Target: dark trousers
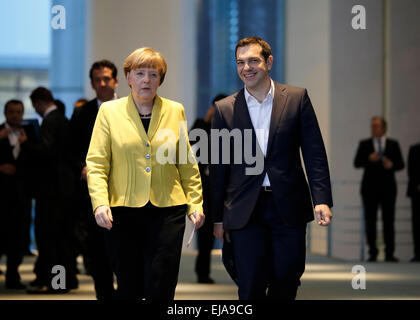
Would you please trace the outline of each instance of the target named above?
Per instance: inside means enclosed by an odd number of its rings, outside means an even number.
[[[84,261],[86,267],[88,271],[93,278],[96,296],[97,300],[109,300],[115,298],[114,277],[105,243],[105,229],[97,225],[94,215],[92,211],[92,206],[88,194],[83,194],[79,199],[79,203],[80,219],[77,228]]]
[[[415,257],[420,258],[420,196],[416,196],[418,197],[413,197],[411,198],[412,208],[412,229],[414,248],[414,253]]]
[[[395,207],[396,195],[389,195],[385,193],[376,193],[378,194],[364,195],[363,198],[365,226],[367,241],[369,248],[369,255],[375,258],[378,254],[378,250],[376,245],[377,231],[376,225],[378,208],[381,207],[383,227],[383,236],[385,244],[385,253],[386,257],[392,257],[395,249],[394,223],[395,217]]]
[[[64,199],[60,200],[56,197],[50,196],[44,196],[36,198],[35,217],[35,235],[38,251],[38,256],[35,265],[35,271],[39,285],[51,286],[52,278],[56,275],[51,272],[55,265],[59,265],[64,266],[66,273],[66,288],[73,287],[77,281],[75,270],[71,262],[72,256],[72,251],[71,238],[74,231],[74,226],[70,208],[71,199]]]
[[[112,267],[117,277],[117,298],[122,299],[172,300],[174,296],[178,278],[179,268],[185,224],[186,205],[158,208],[149,203],[145,206],[140,208],[117,207],[111,208],[113,219],[113,227],[105,232],[106,243],[111,260]]]
[[[30,208],[30,199],[26,192],[24,182],[14,177],[9,177],[0,197],[0,256],[4,253],[7,257],[6,283],[12,285],[16,283],[20,280],[18,269],[23,260],[24,251],[27,250],[26,237],[30,233],[26,233],[26,223]]]
[[[240,300],[259,299],[279,299],[292,300],[296,298],[297,289],[300,284],[300,278],[305,270],[306,240],[306,224],[298,226],[287,226],[281,219],[280,210],[276,208],[272,193],[268,192],[261,192],[249,222],[242,230],[231,230],[231,237],[234,255],[234,261],[238,277],[238,292]]]
[[[204,225],[197,231],[198,239],[198,253],[195,266],[195,271],[199,279],[204,279],[208,278],[210,274],[211,252],[213,248],[214,243],[214,239],[213,230],[214,225],[210,219],[206,215],[206,219]],[[205,209],[204,209],[204,212],[211,212]]]
[[[20,277],[18,271],[18,269],[23,260],[24,248],[22,239],[23,235],[23,230],[22,226],[23,220],[23,213],[20,207],[20,203],[16,202],[13,199],[11,203],[7,203],[3,202],[3,206],[0,210],[0,257],[3,252],[6,255],[7,259],[6,284],[12,285],[20,281]]]

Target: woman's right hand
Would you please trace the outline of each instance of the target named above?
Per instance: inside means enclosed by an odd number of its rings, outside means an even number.
[[[113,227],[112,226],[113,219],[110,207],[106,205],[103,205],[96,208],[94,213],[96,222],[99,226],[105,228],[109,230]]]

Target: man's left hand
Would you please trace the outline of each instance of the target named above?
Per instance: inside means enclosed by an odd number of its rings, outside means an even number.
[[[197,211],[193,213],[189,215],[188,214],[189,219],[193,222],[195,226],[195,230],[197,230],[204,224],[205,220],[205,215],[201,212],[197,212]]]
[[[389,170],[390,169],[393,167],[393,162],[388,158],[384,156],[383,155],[382,160],[384,168]]]
[[[320,204],[315,206],[315,216],[317,224],[321,226],[328,226],[330,223],[332,219],[332,214],[330,209],[328,205],[322,204]]]

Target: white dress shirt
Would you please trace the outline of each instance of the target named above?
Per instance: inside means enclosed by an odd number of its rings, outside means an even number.
[[[260,147],[265,157],[266,156],[268,140],[270,125],[272,109],[274,97],[274,91],[275,89],[273,80],[270,79],[271,83],[270,89],[262,103],[259,103],[257,99],[250,94],[245,86],[244,90],[245,98],[253,126],[256,133],[257,140]],[[268,175],[266,173],[262,186],[270,186]]]
[[[17,159],[19,155],[20,151],[20,144],[18,140],[18,139],[20,135],[20,130],[18,129],[13,129],[6,121],[5,126],[5,127],[10,129],[10,133],[9,133],[8,137],[10,145],[14,147],[13,148],[12,152],[15,159]]]

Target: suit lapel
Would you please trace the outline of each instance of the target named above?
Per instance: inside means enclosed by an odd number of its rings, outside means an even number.
[[[146,141],[150,141],[153,137],[156,132],[160,122],[162,115],[162,100],[160,97],[156,96],[154,100],[152,115],[149,126],[148,132],[146,132],[135,104],[131,94],[128,96],[127,109],[127,116],[128,120],[132,123],[136,130],[139,134],[142,140]]]
[[[244,89],[242,89],[238,94],[236,97],[234,104],[234,109],[237,116],[237,119],[238,123],[237,127],[244,129],[252,129],[253,133],[254,136],[255,134],[255,130],[252,123],[249,112],[246,102],[244,93]]]
[[[277,127],[280,122],[285,106],[287,99],[287,93],[284,87],[279,84],[280,83],[275,82],[275,90],[272,109],[271,116],[269,133],[268,140],[266,155],[268,157],[272,144],[274,136],[276,132]]]

